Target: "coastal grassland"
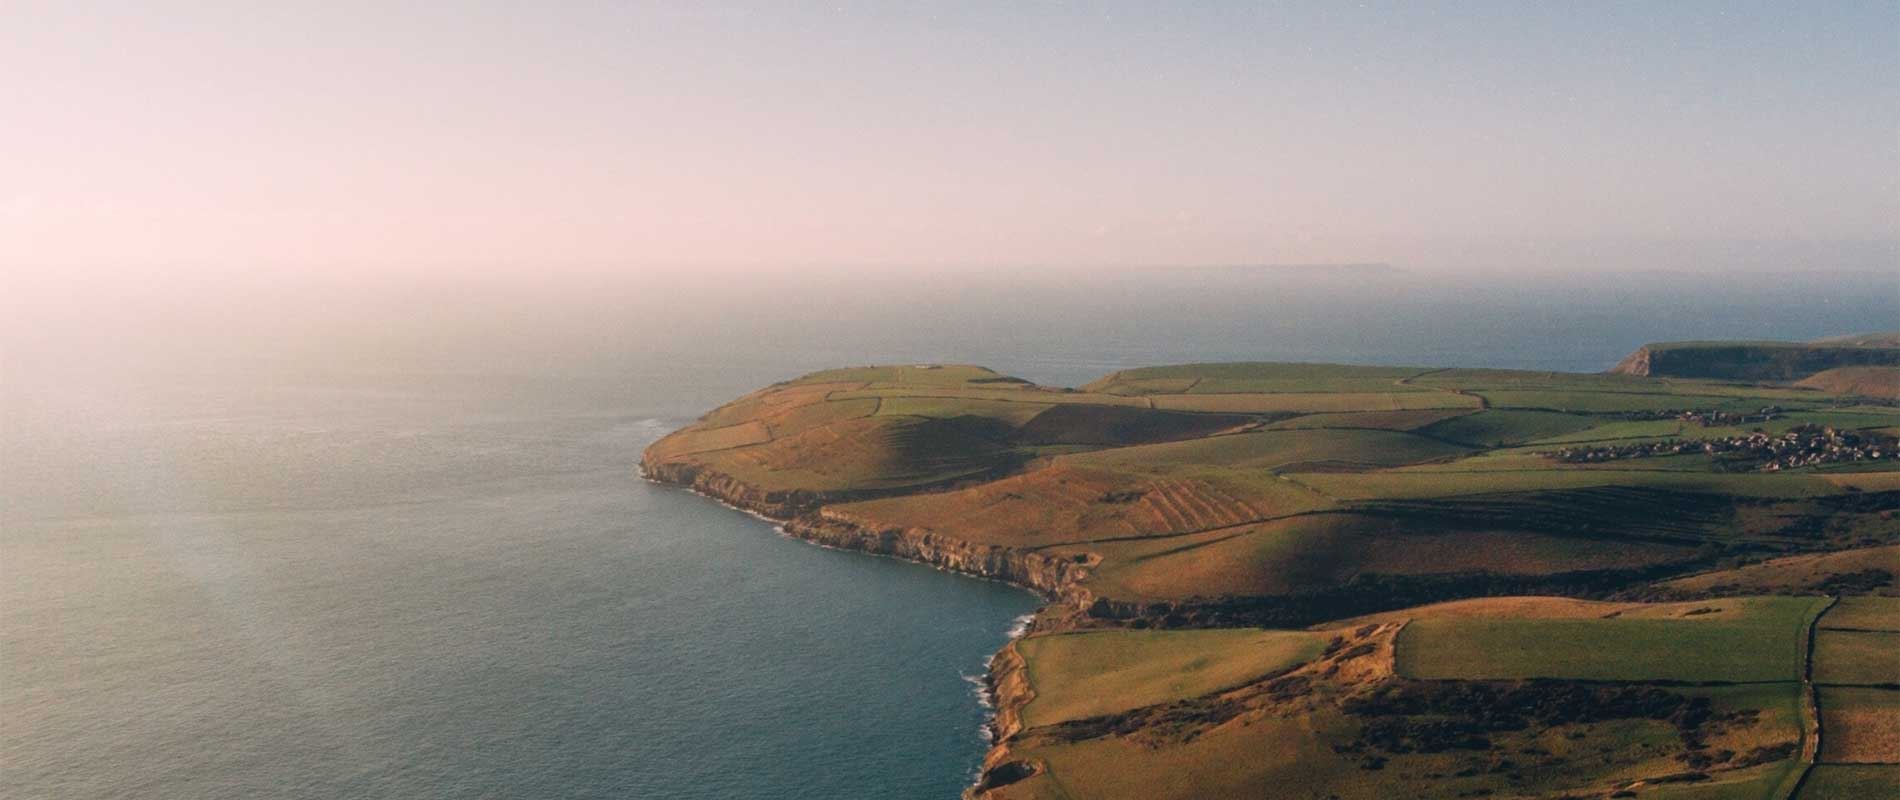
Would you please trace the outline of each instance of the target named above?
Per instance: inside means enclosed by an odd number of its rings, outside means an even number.
[[[856,399],[869,397],[884,398],[904,397],[1047,404],[1064,403],[1148,407],[1146,399],[1105,394],[1066,391],[1025,384],[965,384],[950,386],[923,384],[872,384],[864,387],[834,391],[828,396],[834,400]]]
[[[1022,441],[1038,444],[1066,444],[1116,447],[1201,438],[1237,430],[1256,421],[1254,416],[1181,412],[1126,407],[1067,404],[1049,407],[1026,420],[1017,434]]]
[[[1025,402],[963,398],[918,396],[881,396],[873,398],[835,401],[829,405],[841,405],[849,403],[870,403],[879,416],[910,416],[942,419],[971,416],[1001,420],[1013,426],[1019,427],[1036,416],[1055,406],[1055,403]]]
[[[1491,407],[1529,409],[1577,413],[1592,413],[1655,412],[1687,409],[1738,412],[1754,412],[1769,404],[1791,407],[1801,407],[1821,402],[1824,398],[1782,398],[1771,400],[1755,395],[1698,395],[1667,393],[1621,392],[1601,392],[1566,390],[1487,390],[1476,391]]]
[[[1859,685],[1900,684],[1900,632],[1845,630],[1823,628],[1816,631],[1814,647],[1814,681],[1824,684]]]
[[[1237,628],[1194,630],[1096,630],[1030,637],[1019,642],[1035,698],[1021,710],[1024,725],[1035,726],[1107,715],[1151,705],[1198,696],[1244,684],[1315,658],[1325,645],[1325,637],[1309,632]]]
[[[1667,384],[1642,377],[1607,373],[1571,373],[1546,371],[1473,368],[1452,368],[1428,371],[1412,379],[1410,383],[1430,387],[1485,388],[1502,389],[1545,389],[1560,388],[1599,391],[1656,391]]]
[[[1422,368],[1361,366],[1326,364],[1254,362],[1191,364],[1130,369],[1117,372],[1082,387],[1085,391],[1132,395],[1201,393],[1215,394],[1431,391],[1401,382],[1427,371]]]
[[[1007,423],[981,418],[932,419],[870,416],[843,420],[787,436],[725,449],[677,454],[665,439],[649,451],[650,460],[665,463],[683,455],[704,466],[768,491],[801,490],[811,491],[882,490],[925,485],[985,474],[1020,454],[1007,440]],[[699,434],[695,431],[680,438],[695,442]]]
[[[1477,586],[1490,581],[1525,586],[1568,573],[1637,571],[1692,561],[1699,553],[1695,547],[1653,543],[1638,547],[1606,538],[1553,535],[1509,529],[1488,530],[1424,525],[1362,514],[1329,512],[1303,515],[1239,528],[1169,538],[1092,543],[1085,547],[1055,548],[1056,553],[1089,553],[1100,557],[1087,586],[1105,596],[1143,600],[1180,600],[1198,597],[1311,595],[1339,590],[1326,608],[1348,609],[1351,597],[1390,604],[1403,598],[1390,581],[1441,575],[1463,576]],[[1417,591],[1439,591],[1428,580]]]
[[[1454,465],[1422,470],[1388,470],[1360,473],[1315,473],[1289,472],[1288,477],[1330,496],[1348,500],[1449,497],[1463,495],[1615,486],[1644,487],[1758,498],[1804,498],[1839,493],[1841,483],[1870,484],[1886,480],[1858,474],[1833,476],[1793,473],[1698,473],[1620,468],[1592,469],[1459,469]]]
[[[1816,764],[1794,800],[1868,800],[1890,795],[1893,787],[1900,784],[1900,764],[1879,765],[1845,764]]]
[[[1216,470],[1184,475],[1136,475],[1085,466],[1060,457],[1053,465],[1010,477],[950,491],[910,495],[830,506],[825,515],[871,530],[922,528],[967,542],[1024,547],[1168,535],[1224,528],[1326,507],[1331,501],[1295,484],[1274,480],[1269,476],[1246,476],[1244,481]]]
[[[855,383],[888,386],[929,386],[950,387],[970,384],[1017,385],[1027,382],[1003,375],[985,367],[971,365],[949,364],[945,365],[892,365],[853,367],[824,370],[808,374],[792,381],[794,385]]]
[[[831,392],[860,387],[861,383],[786,383],[753,392],[710,411],[685,430],[725,426],[758,420],[793,407],[823,402]]]
[[[1066,463],[1133,474],[1177,474],[1208,468],[1262,471],[1285,469],[1297,465],[1324,465],[1332,469],[1392,466],[1469,454],[1469,448],[1395,431],[1353,429],[1262,431],[1159,444],[1112,449],[1065,457]]]
[[[775,439],[792,436],[814,428],[868,416],[880,410],[878,400],[872,399],[842,401],[823,401],[793,404],[762,417],[770,438]]]
[[[1900,688],[1831,686],[1820,686],[1818,699],[1823,732],[1820,761],[1831,763],[1879,763],[1900,764]]]
[[[1477,397],[1447,392],[1416,391],[1406,392],[1381,391],[1377,392],[1349,392],[1225,393],[1165,395],[1150,395],[1145,397],[1157,409],[1229,413],[1303,413],[1445,409],[1477,409],[1483,405]]]
[[[759,419],[729,425],[696,429],[688,434],[673,436],[656,444],[653,450],[659,457],[668,459],[731,449],[772,441],[771,429]]]
[[[1599,424],[1599,420],[1577,415],[1543,411],[1507,410],[1488,410],[1439,422],[1420,429],[1421,434],[1479,447],[1497,447],[1564,435],[1591,428]]]
[[[1698,614],[1692,610],[1672,619],[1622,615],[1602,619],[1434,618],[1415,620],[1402,631],[1397,644],[1397,669],[1402,676],[1430,679],[1558,678],[1613,681],[1756,682],[1800,680],[1803,670],[1806,625],[1826,602],[1816,598],[1756,598],[1734,607]]]
[[[1530,440],[1530,445],[1539,446],[1626,440],[1677,438],[1688,428],[1683,421],[1673,419],[1651,420],[1617,420],[1613,418],[1595,417],[1597,424],[1568,433]]]
[[[1306,414],[1273,422],[1264,427],[1271,430],[1316,429],[1344,429],[1367,428],[1401,431],[1412,431],[1446,420],[1474,413],[1471,409],[1452,408],[1448,409],[1412,409],[1392,411],[1370,411]]]

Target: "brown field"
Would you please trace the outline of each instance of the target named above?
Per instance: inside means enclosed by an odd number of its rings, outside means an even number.
[[[1816,632],[1814,647],[1814,679],[1817,683],[1855,685],[1900,684],[1900,632],[1845,631],[1822,628]]]
[[[1819,627],[1830,629],[1888,631],[1900,631],[1900,598],[1890,597],[1864,596],[1860,597],[1842,597],[1819,621]]]
[[[879,401],[874,399],[805,403],[786,406],[762,418],[772,438],[780,438],[796,435],[812,428],[867,416],[879,410]]]
[[[1900,763],[1900,690],[1885,688],[1826,686],[1820,688],[1819,701],[1823,729],[1821,761],[1833,763]]]
[[[1900,490],[1900,471],[1878,472],[1827,473],[1823,478],[1838,487],[1849,490],[1874,492],[1879,491],[1893,491]]]
[[[1714,593],[1727,594],[1819,593],[1830,589],[1838,591],[1842,577],[1873,570],[1891,575],[1900,572],[1900,546],[1883,546],[1824,553],[1787,556],[1741,567],[1703,573],[1658,583],[1657,588],[1688,594]],[[1891,580],[1870,589],[1874,593],[1889,596],[1900,594],[1900,581]]]
[[[1822,371],[1796,382],[1796,386],[1811,388],[1833,393],[1900,401],[1900,367],[1843,367]]]
[[[669,459],[769,442],[772,438],[771,431],[764,422],[756,420],[719,427],[699,429],[686,436],[673,437],[656,445],[656,452],[663,458]]]

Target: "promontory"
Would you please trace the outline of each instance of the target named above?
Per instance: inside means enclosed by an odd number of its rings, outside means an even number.
[[[1046,387],[976,366],[937,364],[834,369],[776,384],[730,402],[649,447],[644,473],[773,518],[795,537],[1017,583],[1048,599],[1028,631],[991,659],[995,742],[969,798],[1807,798],[1892,796],[1900,777],[1900,523],[1900,352],[1878,341],[1793,345],[1702,343],[1648,346],[1608,374],[1281,363],[1208,363],[1121,370],[1079,388]]]

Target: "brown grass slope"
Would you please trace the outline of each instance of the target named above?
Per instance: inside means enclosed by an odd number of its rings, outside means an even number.
[[[1841,367],[1818,372],[1796,382],[1794,385],[1837,394],[1858,396],[1891,401],[1900,401],[1900,367]]]

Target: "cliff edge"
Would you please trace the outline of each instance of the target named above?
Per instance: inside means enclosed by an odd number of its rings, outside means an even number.
[[[1829,370],[1848,368],[1900,368],[1900,334],[1880,333],[1803,342],[1677,342],[1647,344],[1637,349],[1612,368],[1609,373],[1640,376],[1752,381],[1795,382]]]

